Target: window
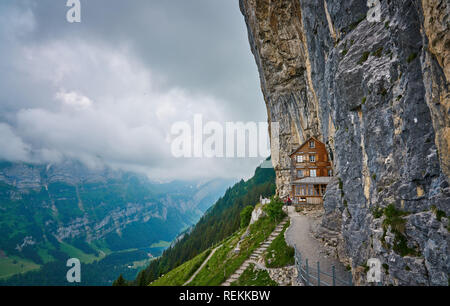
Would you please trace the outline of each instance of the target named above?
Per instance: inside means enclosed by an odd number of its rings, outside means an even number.
[[[297,173],[297,177],[299,178],[303,178],[304,177],[304,173],[303,170],[298,170]]]
[[[320,185],[314,185],[314,195],[317,196],[321,196],[321,189]]]
[[[328,171],[328,176],[331,177],[333,176],[333,171],[334,170],[330,169]]]
[[[310,176],[312,177],[316,177],[317,175],[317,170],[310,170]]]
[[[309,156],[310,158],[310,162],[315,162],[316,160],[315,155],[311,155]]]
[[[311,148],[315,148],[315,142],[314,141],[310,141],[309,145],[310,147]]]
[[[303,163],[303,155],[298,155],[297,158],[297,162],[299,163]]]
[[[300,186],[296,186],[296,195],[298,196],[302,196],[306,195],[306,191],[305,186],[301,185]]]

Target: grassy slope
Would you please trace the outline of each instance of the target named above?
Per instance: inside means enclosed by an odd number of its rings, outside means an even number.
[[[60,246],[60,250],[68,255],[73,258],[78,258],[83,263],[89,264],[90,263],[94,262],[94,261],[103,259],[105,256],[104,254],[97,256],[94,254],[87,254],[81,250],[71,245],[64,242],[62,242]]]
[[[269,247],[266,252],[265,261],[266,267],[271,268],[277,268],[292,265],[295,263],[295,251],[293,247],[288,246],[285,240],[284,235],[285,232],[291,223],[288,221],[286,225],[284,226],[283,230],[278,237],[274,239]]]
[[[188,286],[217,286],[221,284],[240,267],[245,260],[249,258],[253,251],[259,247],[262,242],[266,240],[273,231],[281,219],[275,220],[265,216],[250,226],[250,233],[241,243],[241,252],[237,255],[234,250],[245,229],[241,229],[221,242],[221,246],[214,254],[203,268]],[[152,283],[151,286],[181,286],[188,280],[208,256],[211,249],[201,254],[172,270]],[[283,232],[272,243],[270,247],[274,252],[275,263],[281,266],[290,265],[293,258],[290,247],[285,244],[284,237],[284,231],[289,227],[289,221],[285,226]],[[271,280],[267,272],[261,271],[255,271],[251,270],[247,271],[238,285],[244,285],[249,286],[258,285],[273,286],[277,284]],[[280,218],[284,217],[282,212]],[[281,210],[280,206],[277,210]]]
[[[231,286],[278,286],[278,283],[271,279],[269,273],[264,270],[260,270],[255,268],[254,264],[250,264],[249,266],[243,273],[239,278],[239,279],[232,283]]]
[[[191,283],[194,286],[217,286],[221,284],[241,266],[246,259],[248,259],[255,249],[270,235],[277,225],[277,222],[267,217],[264,217],[259,220],[250,227],[250,235],[245,238],[241,243],[241,252],[237,254],[233,251],[243,231],[240,232],[236,235],[232,236],[233,239],[229,239],[227,243],[222,248],[217,251],[207,264]]]
[[[212,245],[216,245],[240,229],[240,211],[247,205],[253,205],[258,202],[260,196],[269,197],[275,193],[275,173],[273,169],[265,169],[258,167],[255,172],[254,176],[246,182],[242,181],[227,190],[223,197],[218,200],[199,221],[190,233],[186,234],[174,247],[167,249],[161,257],[151,263],[147,268],[143,270],[131,284],[136,285],[146,285],[165,274],[198,255],[205,250],[209,249]]]
[[[209,249],[192,259],[186,262],[150,284],[150,286],[182,286],[195,272],[209,255],[212,249]]]
[[[4,279],[19,273],[25,273],[29,271],[37,270],[41,267],[29,260],[24,259],[14,256],[11,257],[6,257],[0,258],[0,279]]]

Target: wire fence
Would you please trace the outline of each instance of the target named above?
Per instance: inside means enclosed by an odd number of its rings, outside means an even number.
[[[322,270],[320,266],[320,262],[316,262],[315,264],[310,264],[307,258],[303,259],[301,253],[295,247],[295,257],[296,265],[298,273],[298,281],[301,282],[307,286],[353,286],[352,280],[352,276],[351,272],[348,273],[348,277],[346,280],[341,278],[336,275],[336,269],[334,265],[331,267],[331,271],[326,271]]]

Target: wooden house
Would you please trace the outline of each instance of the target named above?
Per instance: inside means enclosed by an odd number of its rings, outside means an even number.
[[[313,137],[304,143],[290,155],[292,163],[291,172],[292,170],[291,187],[291,198],[295,204],[323,204],[323,197],[325,193],[326,187],[330,181],[333,175],[332,165],[329,159],[325,144]]]

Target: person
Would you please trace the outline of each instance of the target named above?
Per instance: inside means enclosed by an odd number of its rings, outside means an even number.
[[[292,205],[292,202],[289,196],[287,200],[287,205],[290,206]]]

